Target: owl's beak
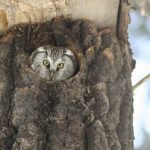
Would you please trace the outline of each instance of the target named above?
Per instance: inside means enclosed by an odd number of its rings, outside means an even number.
[[[50,79],[52,80],[53,79],[54,71],[55,70],[51,70],[50,73]]]

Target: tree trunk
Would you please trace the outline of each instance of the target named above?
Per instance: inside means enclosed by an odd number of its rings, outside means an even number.
[[[38,1],[34,0],[0,0],[0,32],[6,31],[6,30],[14,25],[22,23],[27,23],[44,22],[48,21],[53,18],[59,16],[63,15],[65,17],[75,19],[89,19],[93,21],[102,28],[105,27],[109,27],[115,30],[118,10],[119,0],[88,0],[42,0]]]
[[[115,4],[119,6],[115,8],[109,4],[110,0],[106,2],[111,9],[110,10],[115,12],[116,16],[112,13],[108,18],[106,15],[106,19],[111,18],[110,22],[104,21],[106,13],[104,13],[102,19],[97,21],[91,18],[99,18],[88,15],[83,19],[83,10],[80,17],[74,17],[72,15],[70,20],[67,16],[54,18],[50,21],[45,23],[26,24],[14,26],[2,36],[0,40],[0,130],[0,148],[3,150],[133,150],[133,128],[132,124],[133,106],[132,95],[131,74],[134,64],[128,42],[127,31],[127,26],[129,22],[128,11],[128,2],[121,0],[119,2],[114,0]],[[77,73],[72,79],[54,83],[47,83],[39,78],[30,68],[28,61],[31,54],[37,47],[46,44],[68,47],[75,51],[79,64],[79,68]],[[81,11],[82,5],[75,2],[75,6],[80,6],[79,10]],[[7,21],[8,27],[14,25]],[[94,0],[93,4],[97,4],[98,0]],[[87,0],[89,7],[91,3]],[[100,3],[106,4],[103,0]],[[110,28],[101,29],[105,27],[112,27]],[[63,6],[61,2],[59,6]],[[4,28],[0,29],[4,32]],[[88,21],[87,19],[93,20]]]

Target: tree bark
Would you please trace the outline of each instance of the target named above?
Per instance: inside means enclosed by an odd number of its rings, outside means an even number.
[[[0,3],[0,32],[4,32],[5,31],[9,28],[17,24],[27,23],[44,22],[48,21],[57,16],[62,16],[62,15],[68,18],[79,19],[89,19],[93,21],[102,28],[103,27],[109,27],[115,30],[116,26],[116,22],[118,10],[119,0],[88,0],[42,0],[38,1],[34,0],[1,0]]]
[[[101,19],[98,23],[87,16],[85,19],[71,17],[71,19],[65,16],[53,18],[50,22],[43,23],[25,24],[12,27],[0,40],[0,130],[0,148],[3,150],[133,150],[133,129],[132,122],[133,108],[131,74],[134,64],[128,42],[127,31],[127,26],[129,22],[128,10],[129,6],[128,1],[121,1],[115,11],[118,13],[111,23],[104,24],[105,21],[102,18],[102,26],[100,25]],[[47,83],[39,78],[30,68],[28,62],[31,53],[38,47],[46,44],[68,47],[74,51],[78,59],[79,65],[77,74],[71,79],[55,83]],[[109,28],[101,29],[108,26]],[[92,2],[96,4],[96,0]]]

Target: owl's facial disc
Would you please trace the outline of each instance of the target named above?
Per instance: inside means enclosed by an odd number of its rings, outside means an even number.
[[[45,45],[36,49],[32,54],[30,58],[31,62],[30,60],[31,67],[41,78],[46,80],[49,81],[60,81],[65,80],[70,78],[74,75],[76,68],[76,60],[73,52],[70,50],[66,48],[50,46],[49,45]]]

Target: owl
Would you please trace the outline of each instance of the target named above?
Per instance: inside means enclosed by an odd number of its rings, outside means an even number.
[[[38,74],[41,78],[46,80],[47,81],[58,81],[65,80],[70,78],[75,74],[76,70],[76,59],[74,54],[70,49],[61,47],[57,47],[49,45],[45,45],[38,48],[31,54],[30,59],[30,66],[34,72]]]

